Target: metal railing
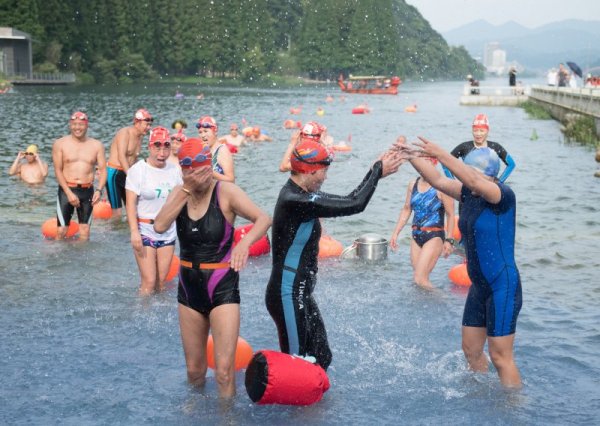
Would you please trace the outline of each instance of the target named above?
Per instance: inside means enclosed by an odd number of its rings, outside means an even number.
[[[529,95],[530,91],[530,86],[472,86],[469,84],[465,84],[463,90],[463,96],[496,96],[500,97],[511,96],[524,96]]]
[[[8,76],[9,79],[17,81],[21,80],[30,81],[60,82],[73,83],[76,81],[76,77],[74,73],[39,73],[35,72],[30,75],[24,73],[16,74]]]

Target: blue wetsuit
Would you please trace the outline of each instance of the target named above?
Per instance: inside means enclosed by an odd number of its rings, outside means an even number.
[[[505,182],[515,167],[515,162],[502,145],[498,143],[490,141],[487,141],[487,146],[491,149],[495,151],[498,156],[506,166],[502,174],[499,178],[500,182]],[[468,141],[460,144],[453,149],[451,153],[454,157],[464,159],[472,150],[477,149],[473,141]],[[443,167],[444,172],[447,177],[453,178],[452,173],[445,167]]]
[[[318,246],[321,235],[320,217],[332,217],[353,215],[364,210],[375,190],[382,173],[382,163],[378,160],[367,174],[360,185],[347,196],[341,196],[319,192],[309,193],[305,191],[290,179],[281,190],[274,211],[272,230],[272,271],[266,292],[266,302],[267,308],[277,327],[281,352],[285,353],[314,356],[321,367],[327,369],[332,359],[324,323],[312,294],[316,283],[316,276],[318,269]]]
[[[435,188],[431,187],[425,192],[419,192],[418,189],[419,178],[417,178],[413,187],[411,198],[411,207],[414,212],[412,226],[412,238],[421,248],[428,241],[439,236],[443,242],[445,238],[444,225],[444,218],[445,210],[442,202],[438,196],[438,192]]]
[[[515,333],[517,319],[522,303],[522,292],[519,272],[515,263],[514,252],[516,217],[516,199],[513,191],[506,185],[498,182],[501,192],[501,201],[497,204],[490,204],[481,197],[474,196],[468,188],[463,185],[461,196],[462,210],[459,221],[459,227],[462,234],[466,252],[468,273],[473,283],[469,290],[462,321],[463,326],[486,327],[488,336],[505,336]]]

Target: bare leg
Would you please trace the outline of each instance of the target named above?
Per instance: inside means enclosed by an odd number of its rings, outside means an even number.
[[[443,241],[437,237],[430,240],[423,245],[417,258],[416,264],[414,264],[414,281],[420,286],[432,290],[433,286],[429,278],[429,276],[435,265],[442,251]],[[416,246],[417,244],[412,241]]]
[[[79,239],[82,240],[89,240],[90,230],[90,225],[86,224],[81,224],[80,222],[79,227]]]
[[[519,372],[514,360],[513,351],[515,334],[507,336],[495,337],[488,337],[488,347],[491,360],[498,372],[501,383],[508,388],[520,388],[522,384]]]
[[[197,311],[180,304],[178,305],[180,329],[186,363],[188,380],[192,385],[201,386],[205,385],[207,366],[206,348],[209,326],[209,320]]]
[[[220,396],[226,398],[232,397],[236,394],[235,371],[235,356],[237,345],[237,340],[239,335],[240,313],[240,308],[239,304],[226,304],[217,307],[211,311],[210,318],[212,334],[214,339],[215,373]]]
[[[56,240],[61,240],[65,238],[67,233],[68,227],[59,227],[61,226],[57,227],[57,233]]]
[[[165,287],[165,283],[166,277],[169,271],[175,248],[174,244],[169,246],[162,247],[156,250],[156,261],[157,271],[156,282],[158,287],[158,291],[163,291]]]
[[[485,327],[474,327],[462,326],[462,348],[468,363],[469,369],[478,372],[487,372],[489,369],[488,360],[483,351],[487,335],[487,331]]]
[[[112,215],[111,220],[120,220],[122,215],[121,210],[121,208],[117,208],[112,210]]]
[[[139,292],[142,295],[148,295],[154,293],[156,288],[157,264],[157,250],[151,247],[143,246],[141,252],[134,251],[134,253],[140,274],[141,282]]]

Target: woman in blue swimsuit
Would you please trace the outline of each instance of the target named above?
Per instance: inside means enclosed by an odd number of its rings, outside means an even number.
[[[204,143],[208,144],[211,150],[213,174],[214,179],[226,182],[234,182],[235,180],[233,157],[226,145],[218,141],[218,126],[214,118],[207,116],[203,116],[198,121],[196,125],[198,129],[199,137]]]
[[[484,147],[473,151],[464,158],[464,163],[432,142],[420,137],[416,144],[421,150],[420,155],[437,158],[458,180],[450,179],[442,175],[427,161],[421,158],[414,158],[410,161],[420,174],[437,189],[460,201],[462,206],[459,225],[465,246],[469,276],[472,282],[466,302],[462,322],[462,346],[470,368],[478,372],[488,372],[488,360],[483,351],[486,339],[491,360],[497,370],[502,384],[510,388],[519,388],[521,384],[520,374],[514,359],[513,352],[517,318],[522,304],[522,294],[520,276],[515,262],[514,253],[516,218],[516,200],[514,192],[496,178],[500,168],[500,160],[494,150]],[[407,145],[398,143],[400,150],[411,150]]]

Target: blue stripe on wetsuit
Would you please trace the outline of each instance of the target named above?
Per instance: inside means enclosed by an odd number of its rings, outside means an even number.
[[[119,192],[117,186],[116,180],[119,170],[111,167],[107,167],[107,186],[110,185],[107,191],[108,198],[112,208],[116,209],[119,203]]]
[[[292,244],[287,252],[284,264],[284,268],[282,274],[281,297],[288,339],[289,349],[289,354],[300,354],[299,347],[298,325],[297,327],[293,298],[294,282],[302,253],[311,235],[315,222],[315,218],[307,222],[303,222],[298,229]]]

